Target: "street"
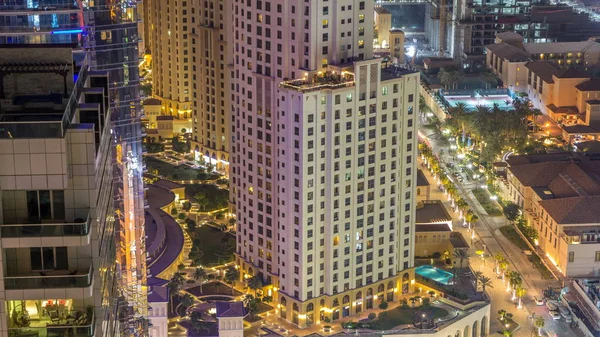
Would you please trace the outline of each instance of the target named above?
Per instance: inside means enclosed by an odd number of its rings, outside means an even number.
[[[575,331],[563,320],[554,321],[550,316],[545,306],[537,306],[532,297],[542,298],[543,290],[550,286],[556,288],[562,286],[557,280],[544,280],[539,272],[518,247],[502,235],[499,228],[506,225],[508,220],[503,216],[490,216],[479,203],[471,191],[484,183],[465,179],[461,182],[454,179],[455,186],[460,195],[469,205],[479,219],[474,226],[474,234],[462,226],[463,221],[458,218],[458,214],[452,211],[450,203],[428,170],[424,168],[423,170],[431,186],[431,199],[437,199],[442,200],[453,217],[453,230],[461,233],[472,246],[472,253],[477,250],[485,251],[485,259],[478,256],[472,256],[470,260],[471,268],[475,271],[481,271],[493,281],[493,288],[487,288],[492,304],[491,310],[492,314],[490,332],[494,333],[505,329],[497,318],[497,312],[502,309],[513,314],[513,320],[522,326],[514,333],[515,337],[531,336],[533,325],[532,314],[546,318],[544,330],[548,336],[583,336],[580,331]],[[507,289],[507,285],[496,274],[494,270],[496,264],[492,256],[501,251],[510,266],[509,269],[518,271],[521,275],[523,280],[523,287],[528,291],[523,300],[523,307],[519,309],[511,299],[511,294]],[[438,153],[442,162],[449,163],[454,162],[449,153],[449,145],[436,130],[421,127],[420,135],[427,139],[434,153]]]

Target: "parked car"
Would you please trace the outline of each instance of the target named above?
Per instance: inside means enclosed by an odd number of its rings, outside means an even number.
[[[536,304],[536,305],[540,306],[544,305],[544,300],[540,298],[538,298],[534,296],[534,300]]]
[[[548,300],[546,303],[546,307],[551,311],[555,311],[558,310],[558,303],[556,301],[552,300]]]
[[[549,311],[550,315],[553,319],[554,320],[558,320],[562,317],[558,311]]]

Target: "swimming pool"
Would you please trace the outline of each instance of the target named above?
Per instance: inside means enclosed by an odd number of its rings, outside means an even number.
[[[434,267],[430,265],[423,265],[415,268],[415,272],[419,275],[445,285],[449,284],[454,275],[451,273],[441,269]]]
[[[495,95],[493,96],[489,96],[478,98],[467,96],[444,96],[444,97],[450,106],[453,107],[459,103],[463,103],[466,107],[467,110],[475,110],[479,105],[489,107],[487,108],[492,108],[495,103],[502,110],[507,110],[513,108],[512,104],[507,104],[507,101],[512,102],[511,96],[506,95]]]

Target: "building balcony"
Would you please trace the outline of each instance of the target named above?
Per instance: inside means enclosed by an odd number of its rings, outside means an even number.
[[[580,228],[574,227],[569,228],[564,228],[562,236],[567,244],[600,244],[600,229],[592,229],[584,227]]]
[[[28,319],[18,314],[16,316],[17,322],[10,322],[8,330],[9,336],[44,337],[60,337],[64,336],[75,337],[90,337],[95,335],[95,319],[94,314],[89,318],[83,309],[81,310],[72,310],[68,313],[58,313],[58,311],[51,311],[47,312],[36,320],[27,321]]]
[[[41,242],[35,241],[40,246],[81,246],[90,244],[90,234],[91,220],[89,217],[86,221],[70,223],[48,223],[26,224],[6,224],[0,225],[0,235],[3,247],[10,248],[27,247],[34,243],[33,240],[40,238]]]
[[[324,72],[320,72],[310,75],[307,73],[304,78],[300,79],[285,81],[280,84],[280,87],[297,91],[304,93],[329,89],[330,90],[355,86],[354,74],[347,72],[336,73],[331,71],[326,71]]]
[[[4,281],[7,300],[32,300],[40,298],[83,298],[91,297],[93,294],[93,268],[91,261],[87,270],[71,269],[40,271],[35,274],[10,276],[10,274],[4,277]]]

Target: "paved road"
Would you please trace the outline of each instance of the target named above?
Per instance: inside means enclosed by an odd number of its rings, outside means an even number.
[[[546,333],[550,336],[583,336],[579,331],[574,331],[563,321],[553,321],[545,307],[537,307],[532,296],[541,297],[542,291],[549,286],[556,287],[561,286],[556,280],[543,280],[540,274],[519,248],[502,235],[499,228],[507,224],[504,216],[489,216],[477,201],[470,191],[477,187],[478,182],[470,182],[465,179],[463,183],[455,182],[459,194],[465,199],[480,219],[474,226],[475,234],[462,227],[462,222],[456,213],[451,212],[454,218],[453,225],[454,230],[462,233],[474,250],[485,250],[487,258],[483,260],[479,258],[472,258],[469,263],[474,270],[479,270],[493,280],[493,288],[487,290],[492,300],[492,315],[490,332],[494,333],[503,329],[501,323],[494,317],[499,310],[503,309],[513,313],[515,321],[522,326],[515,334],[514,337],[529,337],[533,328],[532,313],[546,317]],[[495,275],[494,264],[492,256],[501,251],[510,265],[510,269],[518,271],[522,276],[527,293],[523,301],[523,307],[519,310],[516,304],[511,299],[511,293],[506,291],[507,285]],[[446,162],[452,162],[452,158],[447,154],[449,144],[443,139],[439,133],[422,127],[419,133],[427,138],[435,153],[440,153],[443,149],[442,160]],[[432,187],[432,199],[446,200],[430,174],[425,169],[424,171]],[[446,201],[446,206],[450,209],[450,203]]]

